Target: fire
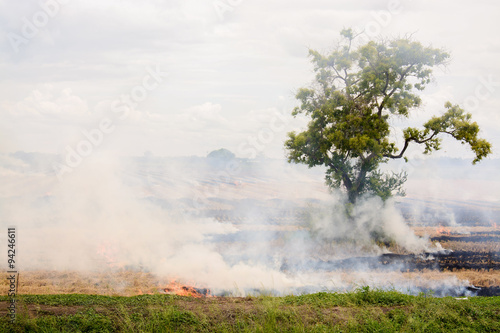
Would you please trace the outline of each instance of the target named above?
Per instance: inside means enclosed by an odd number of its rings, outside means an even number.
[[[436,230],[437,234],[442,235],[444,234],[449,235],[451,234],[451,229],[443,226],[441,224]]]
[[[198,288],[194,286],[185,285],[173,279],[166,287],[162,288],[162,291],[168,294],[174,294],[180,296],[185,296],[198,298],[207,297],[212,297],[210,289],[204,288]]]
[[[140,295],[154,295],[154,293],[152,292],[142,292],[144,291],[140,288],[139,287],[137,294]]]
[[[115,244],[108,242],[104,242],[102,243],[101,243],[97,250],[97,254],[102,258],[109,267],[114,268],[121,268],[124,266],[123,264],[118,262],[116,258],[119,251],[118,252],[118,248]]]

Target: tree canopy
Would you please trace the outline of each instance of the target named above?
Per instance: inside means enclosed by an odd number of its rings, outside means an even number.
[[[326,55],[314,50],[308,51],[314,65],[315,79],[312,87],[299,89],[296,95],[301,104],[293,110],[293,115],[304,114],[310,118],[307,129],[299,133],[291,132],[285,145],[289,162],[303,163],[311,167],[321,165],[327,166],[326,181],[331,188],[344,187],[350,202],[354,203],[358,197],[366,193],[377,195],[384,199],[401,190],[407,174],[383,173],[379,168],[381,163],[385,163],[392,159],[406,158],[405,154],[411,144],[423,145],[425,154],[441,149],[442,136],[448,135],[469,146],[475,155],[474,164],[491,153],[491,143],[478,137],[479,127],[460,106],[446,101],[443,113],[430,119],[419,128],[407,127],[402,130],[403,138],[397,140],[389,125],[390,118],[397,117],[408,118],[412,110],[420,107],[422,101],[418,94],[432,81],[432,68],[448,63],[450,55],[443,50],[424,46],[408,37],[379,42],[371,41],[357,47],[353,47],[356,37],[351,28],[341,31],[342,41],[334,51]]]

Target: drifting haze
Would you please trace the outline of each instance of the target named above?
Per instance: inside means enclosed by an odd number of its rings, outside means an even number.
[[[330,51],[343,27],[352,27],[373,37],[412,34],[416,40],[452,51],[453,63],[444,71],[436,71],[436,83],[423,94],[424,108],[415,112],[409,122],[415,126],[442,110],[446,100],[464,104],[483,130],[482,136],[493,143],[494,157],[500,157],[494,148],[500,146],[499,42],[495,34],[500,25],[496,17],[500,5],[487,0],[472,4],[465,1],[358,1],[203,1],[199,0],[177,1],[13,1],[0,0],[0,134],[1,224],[18,226],[21,268],[86,270],[131,267],[191,280],[217,288],[228,287],[286,289],[312,284],[317,288],[345,285],[339,276],[310,275],[306,263],[319,251],[316,239],[300,229],[307,226],[263,223],[298,206],[315,208],[307,227],[326,238],[356,239],[362,243],[338,250],[333,255],[378,254],[384,249],[363,243],[371,234],[381,228],[410,251],[430,250],[428,242],[412,235],[394,206],[369,199],[357,208],[354,231],[338,214],[339,198],[331,198],[324,187],[321,169],[313,170],[264,161],[253,172],[243,169],[241,176],[234,167],[223,166],[229,177],[198,157],[225,146],[249,164],[265,157],[283,159],[283,142],[287,132],[303,127],[305,118],[291,118],[295,90],[313,80],[307,55],[308,48]],[[431,162],[415,162],[409,166],[409,197],[433,197],[454,199],[498,201],[498,178],[494,160],[488,160],[480,177],[469,165],[461,167],[463,174],[442,186],[442,174],[429,181],[428,175],[435,175]],[[214,201],[216,210],[231,204],[244,223],[221,223],[198,212],[211,209]],[[472,154],[453,142],[436,156],[468,157]],[[31,161],[22,152],[57,154],[50,162]],[[299,271],[289,276],[282,267],[294,253]],[[168,159],[155,165],[155,156],[188,156],[192,159],[177,164]],[[138,166],[123,156],[143,156],[151,159]],[[292,230],[292,234],[269,233],[276,228],[280,232]],[[394,132],[403,124],[395,121]]]
[[[278,160],[232,160],[239,165],[232,174],[222,173],[231,162],[202,158],[170,159],[150,157],[116,159],[103,154],[93,154],[86,162],[59,181],[51,165],[61,157],[54,155],[19,154],[1,155],[1,179],[3,184],[0,205],[2,219],[18,229],[19,266],[21,270],[42,269],[47,270],[111,271],[124,269],[146,271],[222,291],[244,294],[257,290],[272,290],[278,293],[349,289],[363,283],[383,287],[394,287],[408,292],[406,283],[398,273],[400,266],[394,266],[393,281],[377,280],[366,263],[359,263],[348,268],[354,271],[347,279],[337,272],[335,260],[359,257],[375,258],[388,250],[371,242],[373,233],[386,234],[407,252],[439,251],[440,247],[431,245],[427,239],[414,236],[392,201],[384,205],[379,199],[367,199],[355,207],[352,220],[346,220],[343,214],[342,195],[329,194],[323,183],[323,172],[286,164]],[[442,285],[467,286],[467,281],[441,281]],[[453,211],[444,212],[445,222],[454,222]],[[444,216],[438,216],[441,224]]]
[[[465,1],[339,1],[204,1],[114,1],[30,1],[0,1],[0,70],[0,152],[26,151],[64,153],[67,146],[74,147],[82,137],[81,131],[93,129],[112,107],[112,102],[130,94],[141,83],[151,67],[168,74],[120,122],[99,148],[104,151],[138,155],[146,151],[165,156],[204,156],[213,149],[226,147],[241,157],[251,157],[245,144],[269,125],[270,118],[276,111],[288,116],[294,104],[294,91],[312,81],[311,66],[307,57],[308,47],[325,51],[333,47],[342,27],[353,27],[371,37],[412,34],[416,40],[452,51],[453,59],[447,70],[436,70],[436,83],[424,93],[424,109],[415,112],[412,121],[418,124],[442,110],[446,100],[467,105],[484,131],[482,136],[499,146],[500,120],[497,110],[500,106],[500,68],[498,62],[500,46],[495,35],[500,23],[495,17],[500,5],[490,1],[471,2]],[[282,143],[286,132],[304,124],[290,121],[263,144],[251,144],[271,158],[283,157]],[[458,145],[452,145],[442,154],[455,157],[470,156],[468,152]],[[51,17],[44,23],[41,3],[54,3]],[[26,28],[37,17],[40,27]]]

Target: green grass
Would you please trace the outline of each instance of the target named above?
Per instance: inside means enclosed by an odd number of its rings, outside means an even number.
[[[428,295],[410,296],[392,291],[381,291],[364,287],[350,293],[321,293],[297,296],[275,297],[267,296],[240,298],[215,298],[199,299],[166,295],[149,295],[130,297],[113,297],[90,295],[19,295],[17,302],[17,319],[13,325],[6,316],[0,317],[0,332],[227,332],[448,332],[452,331],[469,332],[500,332],[500,297],[473,297],[466,300],[458,300],[452,297],[435,298]],[[5,308],[8,297],[0,296],[1,306]]]

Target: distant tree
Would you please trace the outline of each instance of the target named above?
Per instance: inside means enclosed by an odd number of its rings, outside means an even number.
[[[223,148],[210,152],[207,156],[207,158],[213,159],[224,160],[230,160],[235,158],[235,154],[228,150]]]
[[[404,38],[378,42],[370,41],[356,48],[352,47],[356,36],[350,28],[341,32],[343,39],[337,49],[325,56],[314,50],[309,51],[316,75],[314,87],[299,89],[296,97],[301,103],[291,114],[303,113],[311,119],[306,130],[300,133],[291,132],[285,145],[289,162],[303,163],[311,167],[321,165],[327,166],[326,181],[331,188],[345,188],[350,203],[355,203],[358,197],[366,193],[374,194],[385,200],[395,192],[401,190],[407,174],[385,174],[378,169],[380,165],[392,159],[402,158],[411,144],[422,144],[427,154],[440,149],[441,136],[448,135],[469,146],[475,155],[473,165],[491,153],[491,143],[478,137],[479,127],[461,107],[448,102],[444,106],[446,111],[441,115],[432,117],[420,128],[407,127],[403,129],[403,142],[399,147],[392,139],[389,123],[390,118],[408,118],[410,111],[421,106],[421,99],[418,95],[432,79],[432,68],[446,63],[450,55],[439,49],[424,47],[421,43]]]

